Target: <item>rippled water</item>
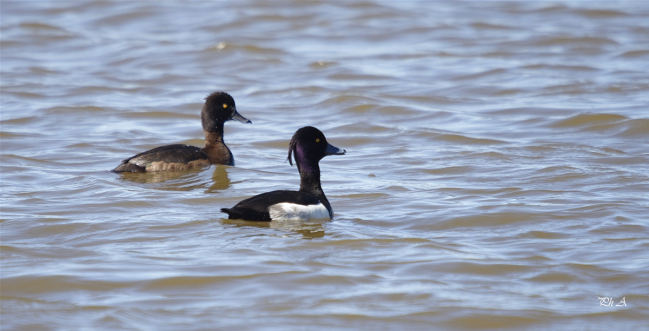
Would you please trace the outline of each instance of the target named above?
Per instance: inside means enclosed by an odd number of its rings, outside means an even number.
[[[1,26],[2,255],[1,284],[3,330],[28,330],[389,329],[425,329],[640,330],[649,321],[649,65],[649,5],[645,2],[518,3],[514,2],[367,2],[2,1]],[[346,156],[330,156],[321,162],[324,189],[337,216],[328,223],[275,224],[225,220],[219,210],[262,191],[299,188],[298,170],[285,162],[289,138],[296,129],[309,124],[321,129],[331,143],[348,151]],[[205,95],[218,90],[228,91],[253,124],[226,123],[226,138],[238,167],[217,166],[201,171],[160,174],[109,174],[122,158],[160,145],[178,143],[203,146],[199,111]]]

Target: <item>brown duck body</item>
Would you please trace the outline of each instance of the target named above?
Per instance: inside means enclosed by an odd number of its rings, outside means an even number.
[[[230,95],[224,92],[215,92],[207,97],[201,113],[202,123],[205,135],[205,147],[201,148],[187,145],[177,144],[158,147],[123,160],[121,164],[111,171],[116,172],[145,172],[178,171],[204,167],[214,164],[220,164],[234,166],[234,158],[230,150],[223,141],[224,122],[233,119],[246,123],[252,123],[237,112],[234,101]]]
[[[224,144],[220,147],[211,146],[210,151],[219,153],[212,158],[205,152],[205,148],[200,148],[193,146],[176,144],[156,148],[136,155],[130,158],[123,160],[121,164],[112,171],[117,172],[148,172],[171,171],[179,171],[205,167],[214,164],[221,164],[234,166],[234,161],[231,153],[228,148]]]

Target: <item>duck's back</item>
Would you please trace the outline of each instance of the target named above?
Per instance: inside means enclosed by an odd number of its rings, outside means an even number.
[[[229,215],[228,219],[240,219],[261,221],[301,219],[303,220],[314,219],[321,219],[330,218],[329,210],[321,203],[319,199],[312,194],[300,191],[280,190],[265,193],[246,199],[240,202],[232,208],[222,208],[221,210]]]
[[[146,172],[184,170],[194,168],[202,167],[210,165],[209,157],[200,148],[193,146],[178,144],[161,146],[139,154],[127,159],[123,160],[121,164],[112,171],[117,172]]]

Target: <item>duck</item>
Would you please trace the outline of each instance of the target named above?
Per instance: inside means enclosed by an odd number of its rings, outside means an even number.
[[[201,120],[205,138],[205,148],[181,144],[176,144],[158,147],[138,154],[124,160],[111,172],[154,172],[187,170],[194,168],[200,168],[215,164],[234,166],[234,158],[232,153],[223,141],[224,123],[230,120],[234,120],[244,123],[253,123],[238,113],[233,97],[225,92],[214,92],[207,96],[201,112]]]
[[[292,166],[292,158],[294,158],[300,177],[300,187],[299,191],[285,190],[278,190],[260,194],[241,201],[231,208],[223,208],[220,210],[228,215],[228,219],[238,219],[250,221],[304,221],[320,219],[331,220],[335,214],[321,186],[319,161],[329,155],[344,155],[346,151],[328,143],[323,133],[315,127],[307,126],[297,130],[290,141],[287,159]]]

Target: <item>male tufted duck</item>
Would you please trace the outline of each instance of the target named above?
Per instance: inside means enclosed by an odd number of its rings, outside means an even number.
[[[227,213],[230,219],[240,219],[254,221],[289,220],[333,219],[333,210],[321,187],[319,161],[327,155],[344,155],[346,151],[330,145],[321,131],[313,127],[308,126],[299,129],[293,136],[289,145],[288,160],[292,166],[292,153],[301,178],[299,191],[279,190],[265,193],[243,200],[231,208],[222,208],[221,211]]]
[[[150,172],[183,170],[207,166],[211,164],[220,164],[234,166],[234,158],[229,148],[225,145],[223,140],[224,122],[231,120],[236,120],[243,123],[251,123],[251,121],[242,116],[237,112],[234,100],[227,92],[215,92],[206,97],[201,113],[201,120],[205,136],[205,147],[201,148],[187,145],[177,144],[158,147],[123,160],[121,164],[111,171],[116,172]]]

